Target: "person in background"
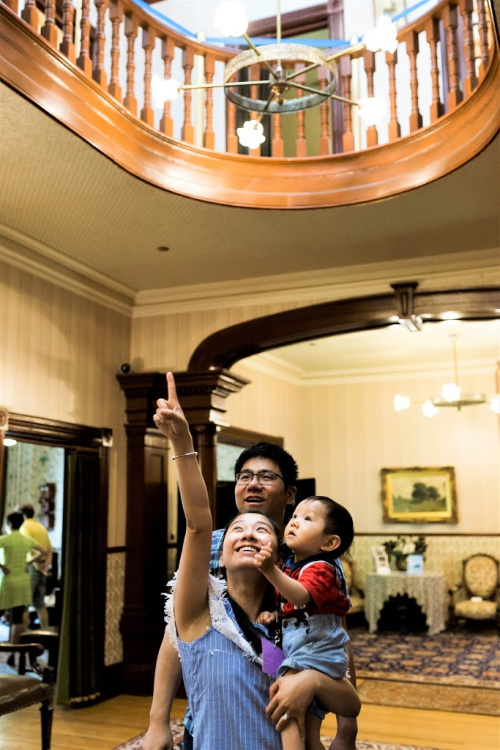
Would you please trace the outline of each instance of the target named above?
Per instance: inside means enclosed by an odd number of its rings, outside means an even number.
[[[282,643],[284,658],[277,671],[278,676],[285,674],[294,675],[305,669],[315,669],[332,678],[333,702],[325,708],[338,714],[334,691],[340,688],[348,670],[348,657],[346,647],[349,639],[341,621],[351,606],[342,569],[337,560],[351,545],[354,535],[353,519],[345,507],[327,497],[311,496],[298,504],[284,532],[285,543],[293,553],[280,568],[275,563],[271,547],[265,544],[255,555],[254,562],[277,592],[278,612],[261,613],[258,621],[263,624],[272,624],[278,615],[281,621]],[[306,742],[303,741],[296,721],[289,721],[282,732],[283,750],[322,750],[323,746],[318,739],[323,712],[322,707],[315,705],[314,710],[308,712],[306,722]],[[357,704],[353,709],[359,713],[360,704],[356,694]],[[345,750],[356,750],[354,741]]]
[[[20,511],[14,511],[7,515],[7,522],[10,527],[10,533],[0,536],[0,548],[3,558],[0,568],[2,575],[0,586],[0,610],[10,610],[10,643],[19,643],[21,633],[27,629],[27,608],[31,602],[31,596],[30,577],[27,568],[27,557],[30,553],[32,560],[47,554],[47,550],[39,545],[32,539],[23,535],[19,530],[25,518]]]
[[[251,446],[241,453],[236,462],[235,503],[240,512],[258,510],[273,518],[282,529],[286,507],[294,505],[296,496],[297,464],[291,455],[280,446],[262,441]],[[173,746],[170,724],[170,713],[181,679],[181,668],[179,658],[165,634],[157,659],[149,727],[144,740],[144,750],[172,750]],[[305,729],[303,718],[306,710],[320,686],[322,678],[330,679],[313,670],[305,670],[295,677],[283,676],[272,685],[268,713],[280,731],[286,723],[282,718],[285,713],[291,718],[297,717],[304,733]],[[329,750],[342,750],[355,740],[357,733],[357,720],[337,715],[337,734]],[[210,567],[214,570],[219,566],[219,550],[223,529],[213,531]],[[191,750],[193,746],[192,732],[193,724],[192,715],[188,712],[185,719],[184,750]],[[355,673],[350,644],[348,644],[350,675],[351,682],[355,685]],[[158,406],[164,403],[160,399]]]
[[[45,597],[47,586],[47,581],[51,568],[53,549],[46,527],[34,518],[35,510],[32,504],[25,504],[19,507],[25,519],[20,529],[21,533],[30,538],[47,551],[47,555],[37,555],[36,559],[29,561],[29,567],[31,586],[31,604],[36,610],[41,630],[46,630],[49,626],[48,612],[45,603]]]

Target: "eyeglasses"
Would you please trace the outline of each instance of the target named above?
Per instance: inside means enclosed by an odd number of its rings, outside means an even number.
[[[238,484],[249,484],[254,476],[256,477],[258,482],[262,485],[272,485],[278,479],[285,479],[280,475],[271,471],[262,471],[256,472],[244,471],[236,474],[235,479]]]

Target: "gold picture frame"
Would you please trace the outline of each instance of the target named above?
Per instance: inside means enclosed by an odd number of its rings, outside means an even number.
[[[437,467],[383,468],[381,471],[383,518],[384,523],[457,523],[458,519],[455,474],[453,466]]]

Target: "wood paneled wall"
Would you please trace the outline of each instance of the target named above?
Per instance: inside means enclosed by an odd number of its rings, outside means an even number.
[[[7,264],[0,263],[0,298],[2,302],[2,314],[0,318],[0,403],[13,412],[99,427],[111,428],[113,432],[113,447],[111,452],[109,514],[109,545],[114,546],[125,543],[125,493],[126,459],[124,425],[124,400],[115,376],[121,363],[129,359],[130,333],[130,318],[88,300]]]

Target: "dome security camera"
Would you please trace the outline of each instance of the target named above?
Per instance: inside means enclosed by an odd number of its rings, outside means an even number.
[[[120,371],[124,374],[128,374],[131,370],[131,364],[127,362],[125,362],[120,365]]]

